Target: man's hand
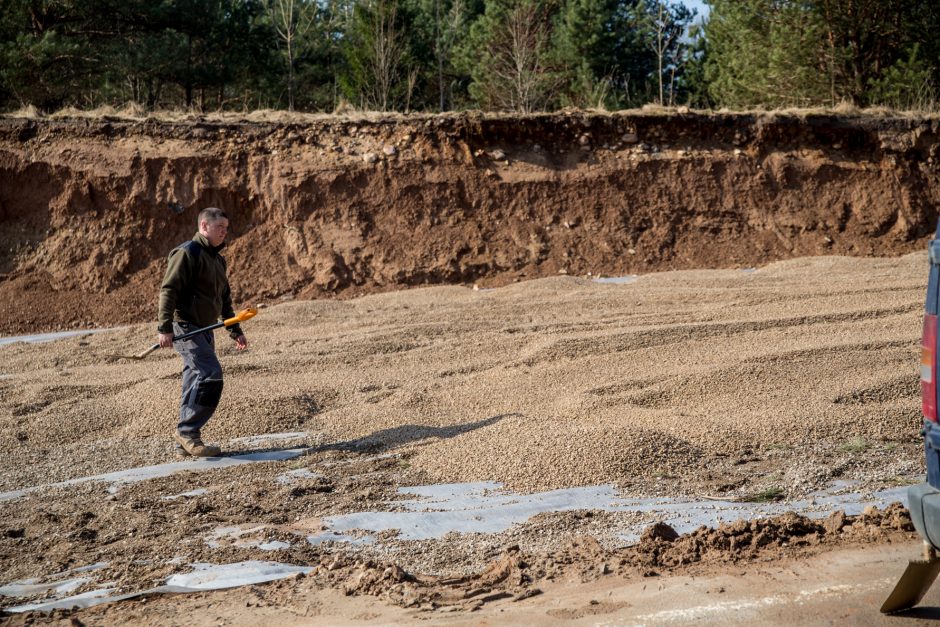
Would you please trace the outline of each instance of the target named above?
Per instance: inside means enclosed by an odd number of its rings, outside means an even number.
[[[236,350],[242,350],[248,348],[248,341],[244,334],[238,336],[235,340],[236,344]]]
[[[171,348],[173,344],[173,333],[158,333],[158,342],[161,348]]]

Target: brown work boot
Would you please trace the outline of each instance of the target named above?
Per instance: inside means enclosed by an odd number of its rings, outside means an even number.
[[[173,436],[179,447],[177,451],[179,455],[181,451],[186,454],[197,457],[215,457],[220,455],[221,451],[220,447],[212,445],[205,445],[199,437],[188,438],[177,433]]]

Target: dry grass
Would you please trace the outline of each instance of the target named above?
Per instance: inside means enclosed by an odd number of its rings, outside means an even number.
[[[145,106],[133,101],[126,103],[126,105],[116,112],[120,117],[127,117],[137,119],[143,119],[147,117],[147,112]]]
[[[919,108],[906,110],[896,109],[881,105],[871,106],[862,108],[848,101],[843,101],[833,107],[813,107],[789,108],[770,110],[765,110],[764,113],[775,113],[803,118],[815,116],[832,116],[862,118],[894,118],[920,120],[927,119],[940,119],[940,110],[935,106],[927,106]]]
[[[328,113],[321,113],[293,112],[281,110],[262,109],[248,112],[231,112],[217,111],[205,113],[201,113],[194,111],[156,111],[150,114],[151,118],[170,122],[199,121],[234,122],[246,121],[262,123],[301,124],[327,120],[360,121],[377,121],[393,119],[404,119],[407,115],[397,112],[359,111],[355,109],[343,114]]]
[[[32,105],[2,115],[2,117],[17,118],[61,120],[72,119],[113,119],[131,121],[142,121],[146,119],[172,123],[180,123],[204,121],[217,122],[239,122],[246,121],[264,123],[296,123],[300,124],[331,119],[338,119],[350,121],[383,120],[405,118],[404,114],[392,112],[353,111],[347,114],[309,113],[265,109],[248,112],[234,112],[216,111],[203,113],[193,109],[157,110],[147,112],[140,104],[129,103],[120,109],[109,106],[105,106],[84,110],[73,107],[66,107],[51,113],[45,114]]]
[[[94,119],[119,117],[118,110],[109,105],[105,105],[89,110],[84,110],[73,107],[67,107],[54,112],[47,116],[51,119],[71,118]]]
[[[358,111],[358,109],[353,105],[345,98],[341,97],[339,101],[333,111],[333,115],[346,115]]]
[[[439,118],[472,116],[490,119],[503,119],[516,117],[523,114],[471,110],[437,113],[409,113],[360,110],[343,100],[332,113],[313,113],[267,109],[248,111],[224,111],[200,112],[195,109],[156,110],[148,112],[141,104],[129,102],[119,109],[108,105],[86,110],[70,106],[46,115],[31,104],[1,117],[36,119],[111,119],[131,121],[155,120],[160,122],[181,123],[205,121],[231,123],[246,122],[285,124],[306,124],[325,121],[370,122],[393,120]],[[559,111],[527,114],[533,116],[565,114],[570,115],[632,116],[695,115],[755,115],[765,121],[771,121],[779,116],[792,116],[803,118],[826,116],[887,119],[932,120],[940,119],[940,111],[936,106],[917,110],[899,110],[881,106],[860,108],[849,102],[843,102],[831,108],[816,107],[768,109],[762,108],[735,109],[723,108],[717,110],[691,109],[686,106],[669,107],[651,103],[637,109],[628,109],[612,112],[595,108],[566,108]]]
[[[15,117],[31,119],[36,119],[42,117],[41,112],[33,105],[28,105],[16,111],[9,114],[10,117]]]
[[[860,112],[860,110],[853,102],[844,100],[832,108],[833,112],[843,115],[858,115]]]

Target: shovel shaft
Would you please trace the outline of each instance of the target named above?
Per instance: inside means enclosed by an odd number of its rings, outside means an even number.
[[[254,308],[249,308],[241,311],[233,317],[217,323],[189,332],[179,336],[174,336],[173,340],[174,342],[190,338],[201,333],[223,327],[232,326],[255,316],[258,311]]]
[[[128,358],[138,359],[142,359],[151,353],[160,348],[160,344],[158,343],[153,345],[144,351],[136,355],[128,356]]]
[[[243,309],[234,316],[221,322],[217,322],[206,327],[180,335],[173,336],[173,341],[187,340],[192,337],[220,327],[228,327],[250,319],[256,316],[259,311],[252,306],[247,309]],[[159,342],[141,353],[134,355],[108,355],[108,359],[142,359],[160,347]]]
[[[225,326],[224,322],[219,323],[202,328],[177,336],[172,337],[174,342],[190,338],[201,333]],[[111,357],[120,358],[135,359],[139,360],[144,358],[161,347],[159,343],[155,343],[144,351],[135,355],[123,356],[115,355]]]
[[[225,322],[219,322],[212,325],[195,330],[178,336],[174,336],[173,340],[174,342],[183,340],[188,339],[196,335],[225,326]]]
[[[256,308],[250,307],[239,312],[235,316],[220,322],[176,336],[172,338],[172,342],[188,339],[199,334],[222,327],[229,327],[254,317],[258,313]],[[158,343],[151,346],[144,351],[135,355],[109,355],[108,358],[119,359],[141,359],[160,348],[160,344]]]

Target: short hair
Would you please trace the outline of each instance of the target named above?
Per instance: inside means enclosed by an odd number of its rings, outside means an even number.
[[[202,210],[197,217],[197,229],[200,225],[203,220],[211,223],[223,218],[228,219],[228,215],[221,209],[214,207],[210,207]]]

